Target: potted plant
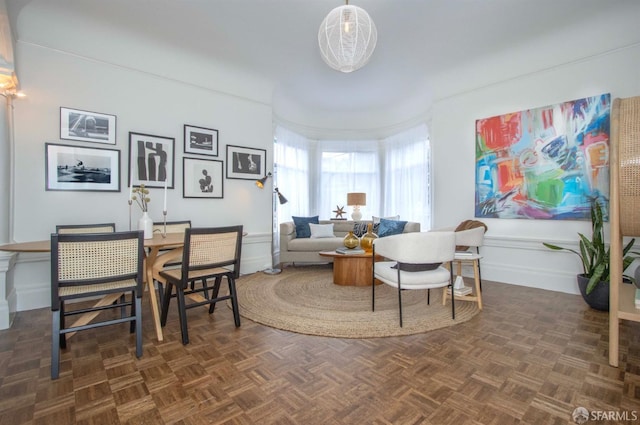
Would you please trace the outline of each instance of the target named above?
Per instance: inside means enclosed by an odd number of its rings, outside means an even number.
[[[605,245],[604,232],[604,223],[602,209],[599,203],[595,200],[590,204],[592,235],[591,239],[578,232],[580,240],[580,251],[547,243],[542,244],[548,248],[555,250],[564,250],[576,254],[582,262],[583,272],[577,276],[579,288],[583,297],[589,306],[595,309],[605,311],[609,311],[610,250],[609,246]],[[635,256],[628,255],[636,240],[632,238],[623,249],[623,271],[635,260]],[[630,280],[634,279],[625,277]]]

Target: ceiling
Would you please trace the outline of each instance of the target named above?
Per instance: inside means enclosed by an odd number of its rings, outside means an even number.
[[[345,3],[337,0],[7,0],[10,17],[15,21],[23,7],[37,6],[109,27],[121,34],[150,40],[207,58],[226,62],[260,75],[273,83],[273,105],[275,114],[303,125],[318,125],[303,118],[314,114],[336,119],[344,127],[350,118],[387,116],[389,120],[400,122],[424,113],[428,110],[436,77],[485,57],[516,50],[543,34],[548,35],[592,19],[612,8],[633,4],[634,0],[352,0],[350,4],[365,8],[377,26],[378,44],[369,63],[359,70],[346,74],[330,69],[320,57],[317,36],[320,23],[331,9]],[[74,31],[73,25],[55,30]],[[104,41],[105,47],[109,42],[108,36]]]

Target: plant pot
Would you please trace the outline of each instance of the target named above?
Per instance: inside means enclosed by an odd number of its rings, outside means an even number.
[[[604,311],[609,311],[609,301],[610,287],[608,282],[599,282],[590,294],[585,293],[589,280],[590,279],[582,274],[577,274],[577,282],[583,298],[588,305],[595,310]]]

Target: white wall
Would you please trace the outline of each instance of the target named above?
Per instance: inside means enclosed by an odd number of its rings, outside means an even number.
[[[431,128],[435,180],[434,227],[441,227],[455,224],[474,215],[475,185],[475,121],[479,119],[609,92],[613,98],[640,95],[640,45],[636,44],[600,54],[475,88],[440,98],[433,106]],[[582,270],[577,256],[569,253],[552,252],[541,245],[544,241],[577,248],[577,232],[590,233],[589,222],[515,219],[483,219],[489,228],[483,253],[482,268],[483,278],[487,279],[572,293],[579,293],[574,276]],[[541,51],[529,52],[532,58],[543,56]],[[460,74],[453,73],[451,78],[461,78]],[[464,73],[473,74],[474,69],[467,69]],[[486,73],[491,68],[483,68]]]
[[[123,54],[111,51],[102,56],[97,43],[93,49],[84,50],[86,39],[65,44],[65,38],[50,26],[63,27],[72,23],[48,20],[27,8],[21,14],[17,31],[16,55],[21,87],[28,97],[15,101],[15,171],[16,195],[13,207],[15,218],[13,231],[15,242],[48,239],[57,224],[72,223],[115,222],[118,230],[129,229],[128,182],[128,135],[130,131],[175,138],[175,188],[168,191],[168,220],[191,219],[194,226],[217,226],[242,224],[248,235],[244,238],[241,273],[251,273],[271,266],[271,190],[258,190],[252,180],[224,179],[224,199],[184,199],[182,183],[183,125],[187,124],[217,129],[219,133],[219,156],[199,158],[222,160],[226,169],[226,145],[235,145],[265,149],[267,153],[267,171],[272,169],[272,110],[264,95],[272,89],[263,81],[219,69],[215,72],[188,55],[179,56],[184,62],[159,67],[161,49],[152,43],[134,39],[121,46]],[[45,146],[47,142],[95,148],[117,149],[121,152],[120,192],[45,191]],[[117,145],[60,140],[60,106],[117,115]],[[15,303],[19,311],[49,305],[49,273],[47,255],[20,254],[15,269]],[[163,189],[151,189],[150,216],[158,222],[162,219]],[[95,34],[86,33],[88,39],[110,36],[99,31]],[[134,227],[141,213],[134,205],[133,214]],[[247,87],[254,87],[256,95],[251,99],[246,92]],[[137,62],[126,62],[137,55]],[[238,78],[244,79],[245,84],[238,84]],[[224,91],[218,86],[226,82]]]

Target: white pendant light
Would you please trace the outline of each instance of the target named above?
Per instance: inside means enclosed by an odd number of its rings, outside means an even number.
[[[377,40],[377,31],[374,23],[366,11],[359,7],[349,5],[347,0],[345,5],[337,7],[330,12],[323,21],[319,29],[318,38],[321,54],[324,61],[333,69],[347,73],[357,70],[368,62],[375,48]]]

